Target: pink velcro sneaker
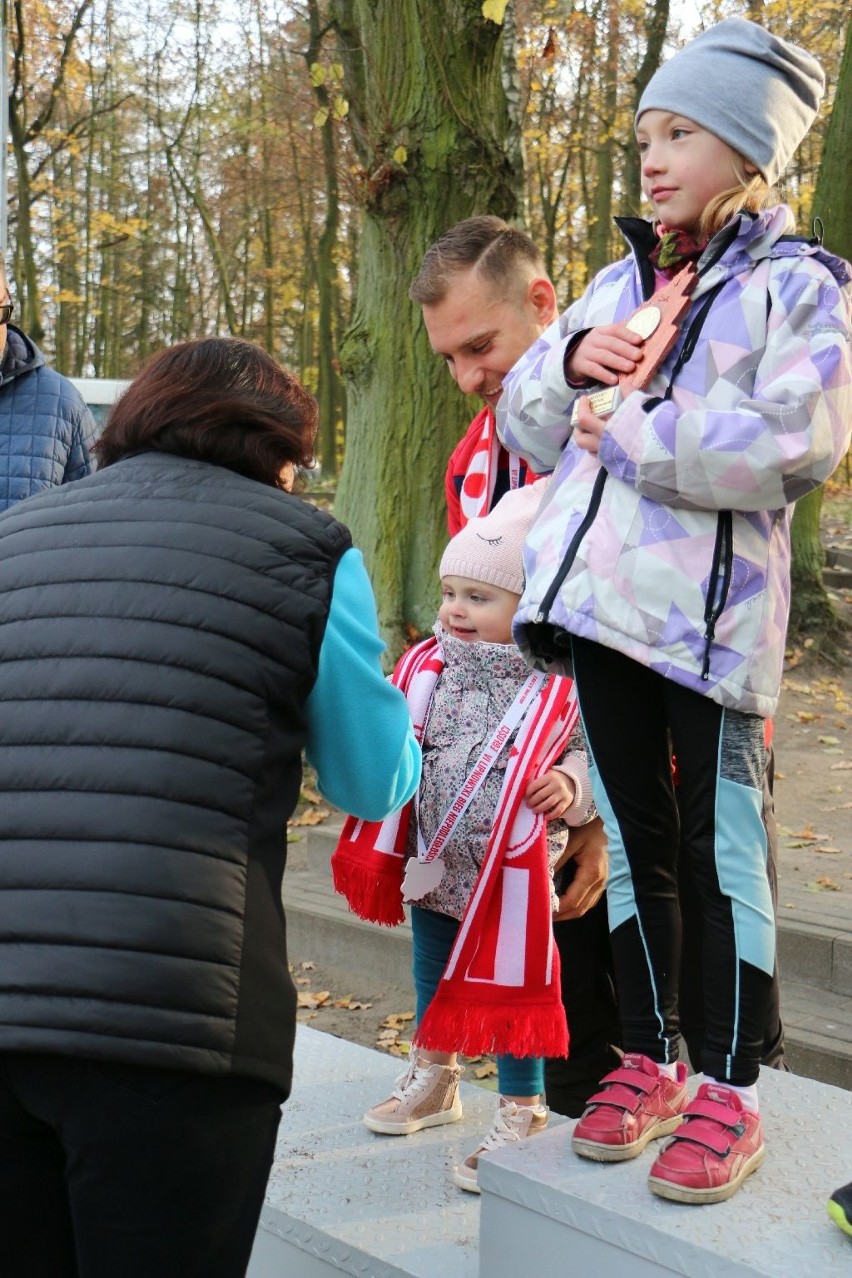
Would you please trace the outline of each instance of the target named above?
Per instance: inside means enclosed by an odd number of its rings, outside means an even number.
[[[649,1175],[649,1187],[658,1196],[684,1203],[707,1204],[727,1200],[737,1191],[747,1177],[759,1167],[765,1155],[759,1115],[744,1108],[736,1092],[719,1083],[706,1083],[701,1085],[683,1114],[683,1121],[670,1141],[656,1158]]]
[[[620,1066],[601,1080],[601,1089],[589,1098],[587,1107],[574,1129],[572,1146],[577,1155],[597,1161],[612,1162],[630,1159],[641,1153],[649,1141],[669,1135],[679,1126],[687,1103],[686,1066],[678,1061],[676,1079],[670,1079],[646,1056],[636,1053],[626,1053]]]

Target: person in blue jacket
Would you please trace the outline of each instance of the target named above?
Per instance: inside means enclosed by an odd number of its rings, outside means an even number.
[[[0,511],[21,500],[41,491],[88,475],[94,469],[90,454],[96,435],[95,423],[81,396],[69,380],[48,366],[40,350],[20,329],[10,323],[14,308],[3,263],[0,258]]]
[[[297,998],[288,969],[282,887],[289,819],[298,801],[305,750],[328,800],[369,820],[381,820],[412,797],[421,765],[404,696],[383,678],[374,599],[363,562],[345,527],[289,491],[295,471],[310,463],[317,413],[315,400],[263,350],[243,340],[214,338],[183,343],[156,354],[114,408],[97,447],[99,470],[76,483],[51,489],[0,514],[0,1072],[0,1230],[3,1278],[194,1278],[241,1278],[248,1263],[292,1070]]]

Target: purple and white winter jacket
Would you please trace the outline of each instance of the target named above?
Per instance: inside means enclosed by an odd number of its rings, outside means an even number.
[[[562,367],[567,346],[589,327],[623,320],[654,291],[654,273],[646,257],[650,225],[635,218],[620,223],[635,252],[599,273],[581,298],[534,343],[506,378],[497,418],[499,437],[540,473],[555,472],[528,538],[525,553],[526,586],[515,621],[515,638],[531,665],[567,673],[565,632],[595,640],[730,708],[771,717],[777,702],[789,609],[790,518],[794,501],[828,479],[849,446],[852,419],[851,266],[813,243],[791,236],[792,213],[782,205],[755,215],[740,214],[712,239],[699,262],[699,279],[677,343],[647,389],[629,394],[609,420],[596,457],[577,447],[571,439],[570,415],[579,390],[568,386]],[[702,299],[713,298],[701,322]]]

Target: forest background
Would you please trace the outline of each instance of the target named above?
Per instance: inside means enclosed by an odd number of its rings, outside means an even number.
[[[491,211],[524,225],[541,247],[564,309],[599,267],[624,251],[613,216],[643,212],[631,122],[638,98],[660,61],[700,29],[726,16],[744,15],[811,49],[825,67],[829,87],[819,119],[781,182],[803,234],[820,215],[828,248],[852,258],[852,27],[847,0],[713,0],[688,6],[663,0],[82,0],[2,0],[9,45],[9,268],[21,326],[66,375],[126,378],[162,345],[210,333],[237,333],[261,344],[312,388],[321,405],[317,450],[324,482],[336,488],[335,513],[351,526],[373,577],[383,630],[393,652],[432,624],[437,592],[436,566],[445,538],[442,477],[446,459],[473,413],[428,345],[419,311],[406,295],[427,246],[460,217]],[[796,511],[796,625],[832,633],[836,623],[820,579],[819,493]]]

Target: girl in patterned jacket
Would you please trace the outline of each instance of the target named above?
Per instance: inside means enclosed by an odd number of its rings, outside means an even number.
[[[793,502],[828,478],[848,447],[851,405],[849,264],[825,252],[818,241],[796,239],[789,208],[774,203],[771,188],[816,115],[824,84],[822,68],[807,52],[742,19],[729,19],[704,32],[659,69],[642,96],[635,122],[645,192],[655,221],[620,220],[631,254],[600,272],[581,299],[550,327],[509,374],[497,416],[501,438],[537,471],[556,470],[524,551],[527,582],[513,631],[528,660],[542,669],[574,672],[591,760],[595,799],[606,826],[611,862],[608,904],[626,1053],[623,1066],[604,1078],[573,1133],[576,1153],[602,1162],[633,1158],[657,1137],[674,1134],[650,1168],[650,1188],[660,1196],[696,1204],[730,1197],[764,1158],[757,1092],[761,1033],[776,948],[760,787],[765,760],[764,723],[777,704],[789,607],[789,523]],[[675,749],[682,791],[683,838],[701,894],[704,914],[705,1000],[704,1082],[689,1105],[679,1049],[676,984],[681,936],[677,880],[678,819],[669,764]],[[646,310],[636,332],[626,321],[674,278],[693,287],[674,345],[641,389],[629,385],[655,320]],[[624,378],[607,418],[593,411],[587,393],[615,386]]]
[[[499,1099],[495,1125],[475,1151],[453,1170],[458,1186],[476,1192],[479,1155],[543,1130],[549,1117],[543,1096],[544,1055],[558,1055],[557,1039],[565,1043],[565,1023],[550,916],[559,906],[550,875],[570,857],[569,830],[594,818],[584,744],[567,680],[532,676],[512,641],[511,624],[521,591],[523,541],[547,480],[507,493],[489,514],[472,520],[450,541],[441,560],[442,601],[433,639],[404,656],[397,671],[422,651],[435,660],[433,681],[420,706],[410,684],[406,690],[416,726],[422,722],[423,773],[407,827],[398,834],[403,898],[412,903],[413,964],[418,1026],[408,1068],[392,1095],[367,1111],[363,1120],[371,1130],[386,1135],[405,1135],[462,1118],[457,1051],[497,1051]],[[477,928],[474,900],[486,900],[488,857],[497,852],[503,877],[493,896],[500,934],[482,942],[475,954],[460,952],[455,967],[469,979],[453,998],[451,970],[457,946]],[[554,692],[569,702],[548,755],[531,751],[524,762],[525,730],[538,704]],[[361,915],[389,923],[399,920],[360,908],[338,862],[350,843],[346,828],[333,861],[336,885]],[[497,848],[493,831],[501,829],[501,812],[517,760],[519,818],[502,826],[509,834]],[[530,869],[520,849],[533,846],[539,840]],[[361,850],[349,854],[357,874]],[[541,989],[535,986],[537,970],[546,973]]]

